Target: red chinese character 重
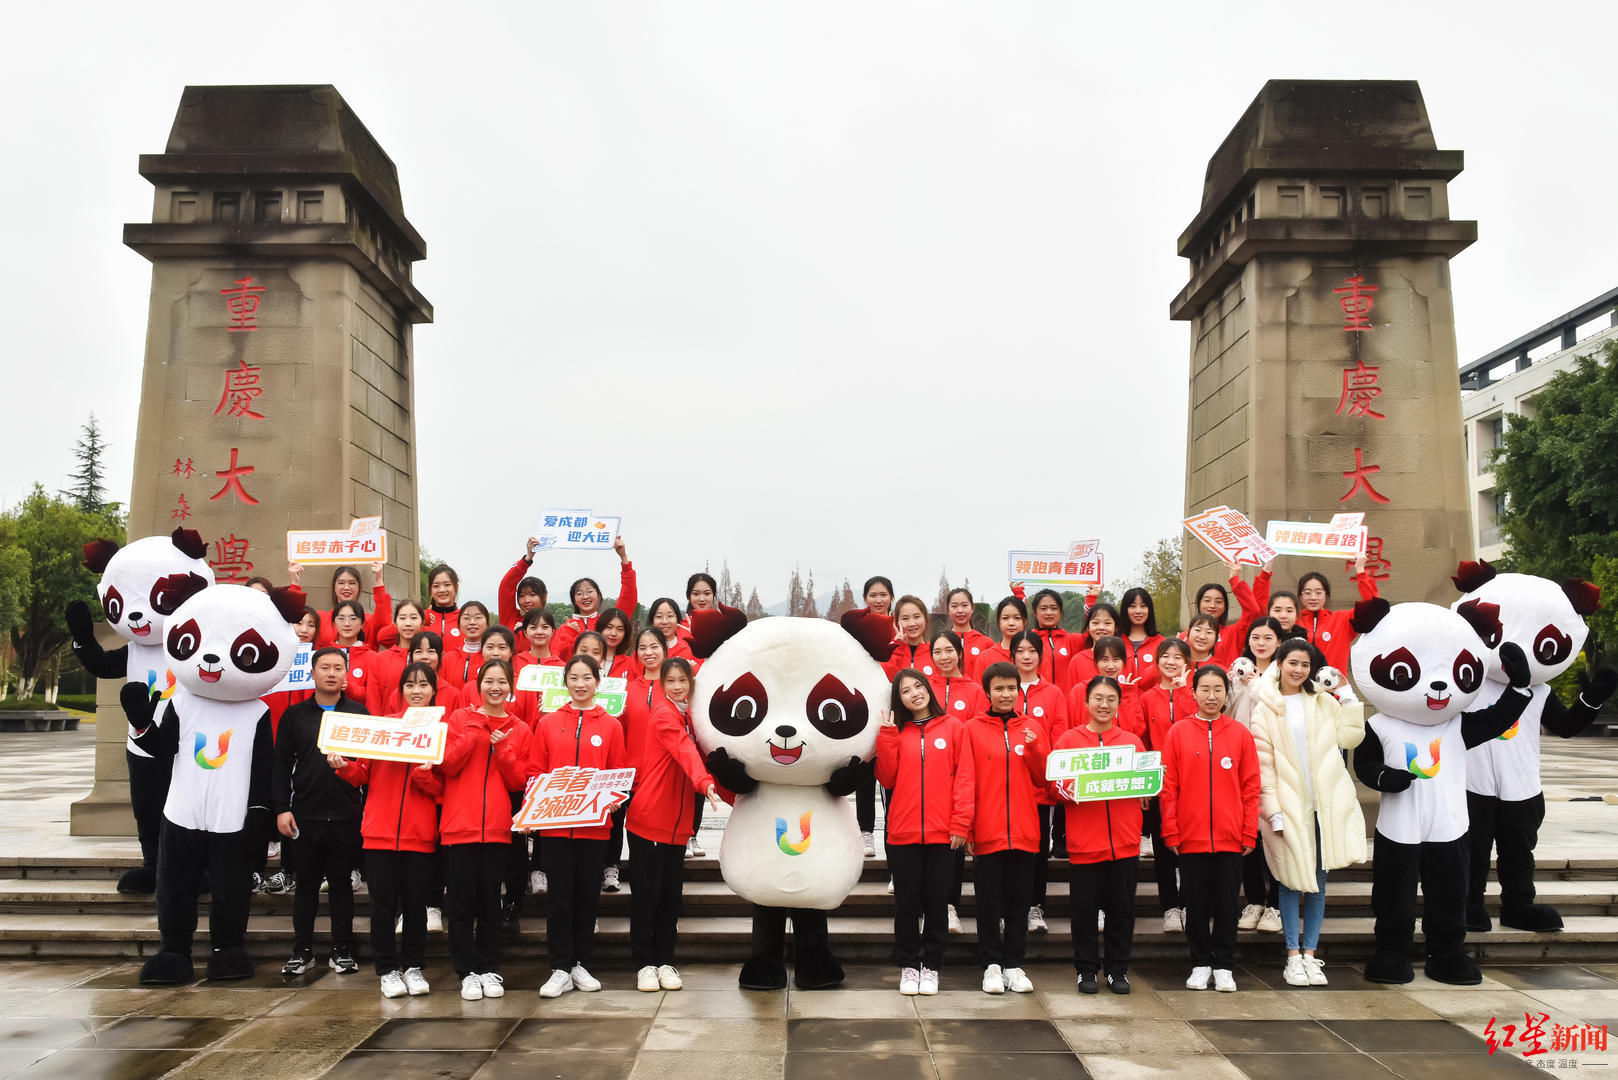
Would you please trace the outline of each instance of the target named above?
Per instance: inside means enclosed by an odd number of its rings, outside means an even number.
[[[1379,367],[1366,365],[1358,360],[1355,367],[1343,370],[1341,395],[1335,414],[1372,418],[1384,420],[1385,415],[1375,411],[1371,406],[1383,391],[1378,383]]]
[[[227,328],[229,332],[252,331],[257,330],[256,315],[261,298],[257,294],[266,291],[265,287],[252,285],[254,278],[250,275],[234,281],[235,288],[220,289],[220,293],[227,298],[226,303],[231,316],[231,321]]]
[[[210,566],[214,569],[216,582],[243,584],[250,578],[254,565],[245,559],[251,541],[244,538],[238,538],[233,534],[215,541],[215,557],[208,560]]]
[[[1364,284],[1363,275],[1355,275],[1344,279],[1346,285],[1333,290],[1338,297],[1345,319],[1342,329],[1346,331],[1369,331],[1374,329],[1368,318],[1375,299],[1370,295],[1378,290],[1377,286]]]
[[[1348,492],[1341,496],[1339,501],[1347,501],[1362,489],[1375,502],[1386,504],[1392,500],[1377,491],[1371,483],[1369,477],[1374,474],[1380,472],[1380,466],[1363,464],[1363,448],[1356,447],[1354,451],[1355,463],[1354,468],[1343,472],[1344,477],[1353,481],[1352,485]]]
[[[230,452],[230,467],[215,474],[226,482],[220,490],[210,497],[210,501],[218,500],[232,491],[240,500],[248,505],[258,505],[259,500],[250,495],[242,484],[241,478],[254,472],[254,466],[238,466],[238,448],[233,447]]]
[[[261,368],[249,365],[240,360],[238,368],[226,371],[224,389],[219,403],[214,412],[216,416],[227,409],[230,416],[264,419],[263,415],[253,410],[253,403],[263,392],[259,377]]]

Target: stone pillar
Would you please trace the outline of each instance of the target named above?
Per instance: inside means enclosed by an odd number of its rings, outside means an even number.
[[[243,582],[255,574],[286,583],[285,532],[290,529],[342,529],[355,517],[380,515],[388,535],[387,587],[394,597],[415,596],[417,557],[412,324],[432,321],[432,307],[411,282],[412,263],[426,257],[425,242],[405,217],[395,166],[333,86],[186,87],[164,153],[140,158],[140,172],[155,188],[152,222],[125,225],[123,242],[152,262],[152,287],[128,529],[131,538],[169,532],[181,522],[202,532],[219,582]],[[73,809],[72,832],[132,834],[122,747],[125,728],[114,687],[103,685],[98,696],[96,785]],[[329,606],[330,568],[311,568],[302,582],[317,607]]]
[[[1192,324],[1185,512],[1226,504],[1244,511],[1261,530],[1272,519],[1324,522],[1339,512],[1364,512],[1381,593],[1393,601],[1454,599],[1448,576],[1472,550],[1448,261],[1476,239],[1476,222],[1450,220],[1446,183],[1462,170],[1462,153],[1437,149],[1418,84],[1412,81],[1269,81],[1209,161],[1200,210],[1177,243],[1190,265],[1190,282],[1171,303],[1171,317]],[[1354,603],[1347,562],[1283,557],[1274,567],[1275,588],[1292,588],[1302,572],[1321,571],[1334,581],[1333,607]],[[1204,545],[1188,538],[1184,558],[1184,611],[1201,583],[1223,580],[1224,572]]]

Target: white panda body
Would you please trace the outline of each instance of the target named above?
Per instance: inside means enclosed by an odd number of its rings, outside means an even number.
[[[849,857],[849,852],[859,855],[860,837],[854,810],[848,799],[835,797],[820,786],[761,784],[757,791],[738,800],[722,837],[720,851],[721,874],[729,887],[746,901],[765,906],[829,910],[838,908],[859,879],[863,863]]]
[[[178,724],[178,750],[163,812],[176,826],[226,834],[243,829],[248,806],[249,784],[258,725],[267,715],[262,701],[223,702],[199,697],[182,688],[177,690],[157,722]]]
[[[1439,726],[1415,723],[1378,713],[1366,721],[1381,743],[1386,767],[1401,772],[1411,771],[1415,779],[1404,792],[1383,793],[1375,830],[1397,843],[1449,842],[1465,834],[1468,828],[1465,794],[1468,759],[1461,731],[1461,719],[1458,715]]]

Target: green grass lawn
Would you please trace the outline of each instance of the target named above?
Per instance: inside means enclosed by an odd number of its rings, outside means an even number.
[[[43,697],[37,697],[21,700],[14,698],[8,698],[0,702],[0,710],[8,711],[17,710],[60,709],[91,713],[95,712],[95,694],[79,695],[61,694],[53,705],[46,703]]]

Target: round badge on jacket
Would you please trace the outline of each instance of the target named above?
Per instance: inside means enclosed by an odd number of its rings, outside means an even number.
[[[1024,756],[1024,744],[1019,743],[1013,747],[1013,752],[1018,756]]]
[[[1228,770],[1233,767],[1233,760],[1228,756],[1224,756],[1220,762],[1221,768]]]
[[[597,734],[592,736],[590,741],[593,747],[600,747],[603,741],[601,735]],[[1227,757],[1226,762],[1227,762],[1226,767],[1229,768],[1228,763],[1229,759]]]
[[[1043,706],[1036,706],[1033,710],[1033,715],[1037,718],[1042,718],[1044,714]]]
[[[1331,640],[1331,633],[1328,631],[1322,631],[1320,635],[1322,642],[1328,642]]]
[[[935,740],[934,743],[935,748],[939,750],[943,750],[947,748],[947,741],[941,737]]]
[[[350,674],[356,678],[363,678],[364,674],[363,669],[355,667]]]
[[[1150,653],[1146,653],[1141,655],[1144,663],[1152,663],[1154,660],[1154,655]]]

